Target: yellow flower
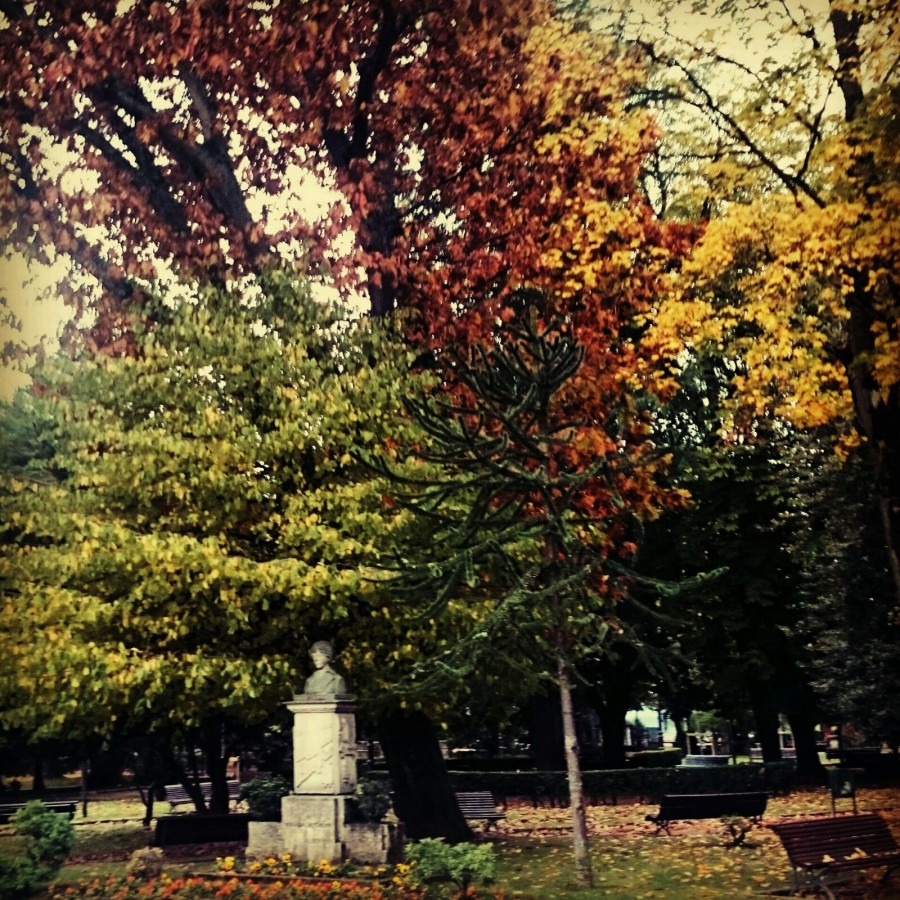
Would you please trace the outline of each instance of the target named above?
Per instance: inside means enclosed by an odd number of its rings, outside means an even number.
[[[405,875],[409,873],[412,868],[412,864],[400,863],[396,865],[396,870],[397,874],[401,875]]]
[[[220,870],[225,871],[233,871],[235,864],[235,858],[231,856],[228,856],[224,858],[217,858],[217,860]]]
[[[290,853],[286,853],[281,856],[281,861],[289,865],[292,861],[292,856]]]
[[[262,868],[262,864],[258,861],[255,861],[250,864],[249,869],[252,872],[258,872]]]
[[[269,857],[265,859],[265,864],[270,867],[273,867],[277,865],[277,860],[273,857]]]

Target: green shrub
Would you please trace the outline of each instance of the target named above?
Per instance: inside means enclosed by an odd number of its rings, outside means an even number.
[[[20,857],[11,859],[0,858],[0,900],[17,900],[29,894],[39,882],[45,880],[32,860],[26,857]]]
[[[391,807],[392,803],[387,784],[381,779],[375,779],[363,778],[358,781],[354,790],[353,799],[353,806],[358,821],[374,823],[380,822]]]
[[[415,880],[430,881],[451,880],[464,894],[472,884],[489,884],[496,879],[496,860],[493,846],[489,844],[461,843],[449,846],[441,839],[428,838],[407,845],[407,859],[413,866],[412,874]]]
[[[40,883],[51,880],[57,873],[70,854],[75,840],[73,826],[66,816],[47,809],[42,802],[35,800],[28,803],[10,818],[10,823],[18,834],[29,839],[23,856],[14,859],[0,860],[0,900],[15,900],[28,894]]]
[[[271,821],[276,822],[281,820],[281,798],[290,793],[290,784],[284,777],[277,775],[256,778],[243,785],[239,791],[239,800],[246,801],[250,818],[259,821]]]

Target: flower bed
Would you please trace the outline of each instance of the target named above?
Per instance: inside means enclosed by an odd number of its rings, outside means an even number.
[[[234,900],[425,900],[426,894],[417,888],[404,884],[370,882],[366,883],[350,880],[293,880],[287,881],[219,876],[171,878],[164,874],[147,880],[131,877],[114,877],[81,881],[77,886],[68,886],[64,889],[50,888],[51,900],[74,900],[78,898],[91,898],[95,900],[208,900],[212,898],[230,898]]]

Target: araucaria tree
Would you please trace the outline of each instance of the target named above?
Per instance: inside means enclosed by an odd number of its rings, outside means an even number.
[[[399,559],[392,587],[405,595],[436,598],[421,615],[431,619],[466,606],[472,611],[472,630],[442,654],[419,664],[408,686],[413,693],[437,683],[479,677],[494,670],[518,671],[525,680],[538,673],[555,681],[560,691],[578,876],[583,884],[592,883],[571,691],[578,658],[599,652],[608,628],[615,625],[615,605],[623,531],[632,513],[619,502],[631,473],[625,450],[583,461],[578,444],[602,428],[611,433],[612,410],[606,422],[587,419],[571,388],[585,355],[566,325],[542,322],[532,308],[519,326],[505,326],[488,347],[474,346],[470,357],[450,367],[454,395],[407,403],[417,425],[430,439],[413,457],[419,460],[419,471],[399,473],[389,466],[382,466],[397,481],[400,503],[413,509],[428,525],[431,551],[422,561]],[[608,514],[597,516],[597,505],[604,505]]]

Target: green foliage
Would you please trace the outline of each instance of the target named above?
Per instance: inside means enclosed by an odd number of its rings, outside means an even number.
[[[246,802],[249,814],[252,819],[260,821],[281,821],[281,798],[290,793],[290,784],[287,779],[278,775],[268,777],[258,777],[241,786],[239,794],[239,799]]]
[[[408,845],[406,849],[407,860],[414,865],[413,874],[416,879],[427,881],[449,880],[455,883],[464,894],[472,884],[490,884],[496,879],[496,861],[494,847],[489,844],[479,844],[463,843],[448,845],[441,839],[428,838]]]
[[[29,894],[43,879],[39,869],[29,857],[17,857],[12,859],[0,858],[0,900],[17,900]]]
[[[478,348],[452,371],[458,394],[406,403],[418,427],[431,441],[415,454],[423,467],[421,476],[412,479],[382,460],[382,469],[398,483],[399,502],[413,510],[431,534],[426,560],[396,559],[392,586],[400,595],[434,598],[421,615],[444,618],[465,604],[470,611],[469,634],[450,645],[442,655],[420,660],[410,690],[458,681],[478,672],[514,669],[527,684],[555,669],[563,645],[574,654],[599,646],[607,632],[604,568],[605,524],[578,511],[598,489],[606,489],[608,461],[577,465],[570,460],[576,430],[575,411],[567,408],[560,391],[582,365],[583,349],[557,324],[543,326],[531,316],[520,327],[506,326],[491,349]]]
[[[356,784],[353,795],[353,806],[358,819],[363,822],[379,823],[391,808],[392,804],[389,788],[384,779],[376,778],[361,778]]]
[[[2,724],[36,737],[73,736],[133,728],[143,732],[197,727],[206,721],[250,723],[261,721],[297,684],[311,633],[326,631],[342,648],[341,664],[355,688],[381,693],[392,673],[384,656],[400,642],[415,640],[415,628],[403,629],[390,620],[383,588],[366,575],[366,562],[390,550],[405,527],[405,514],[384,504],[385,485],[357,460],[394,440],[413,439],[402,413],[402,399],[416,389],[407,374],[411,356],[387,322],[356,321],[311,299],[304,281],[273,271],[239,290],[196,289],[188,299],[162,298],[143,309],[154,329],[137,333],[133,356],[55,357],[33,371],[39,389],[0,411],[4,418],[30,416],[39,437],[40,478],[16,458],[0,473],[0,607],[0,704]]]
[[[74,828],[66,816],[49,810],[38,800],[27,802],[26,806],[11,817],[10,822],[17,834],[29,839],[25,855],[12,859],[0,859],[0,900],[17,900],[31,891],[37,885],[54,877],[70,854],[75,841]]]

